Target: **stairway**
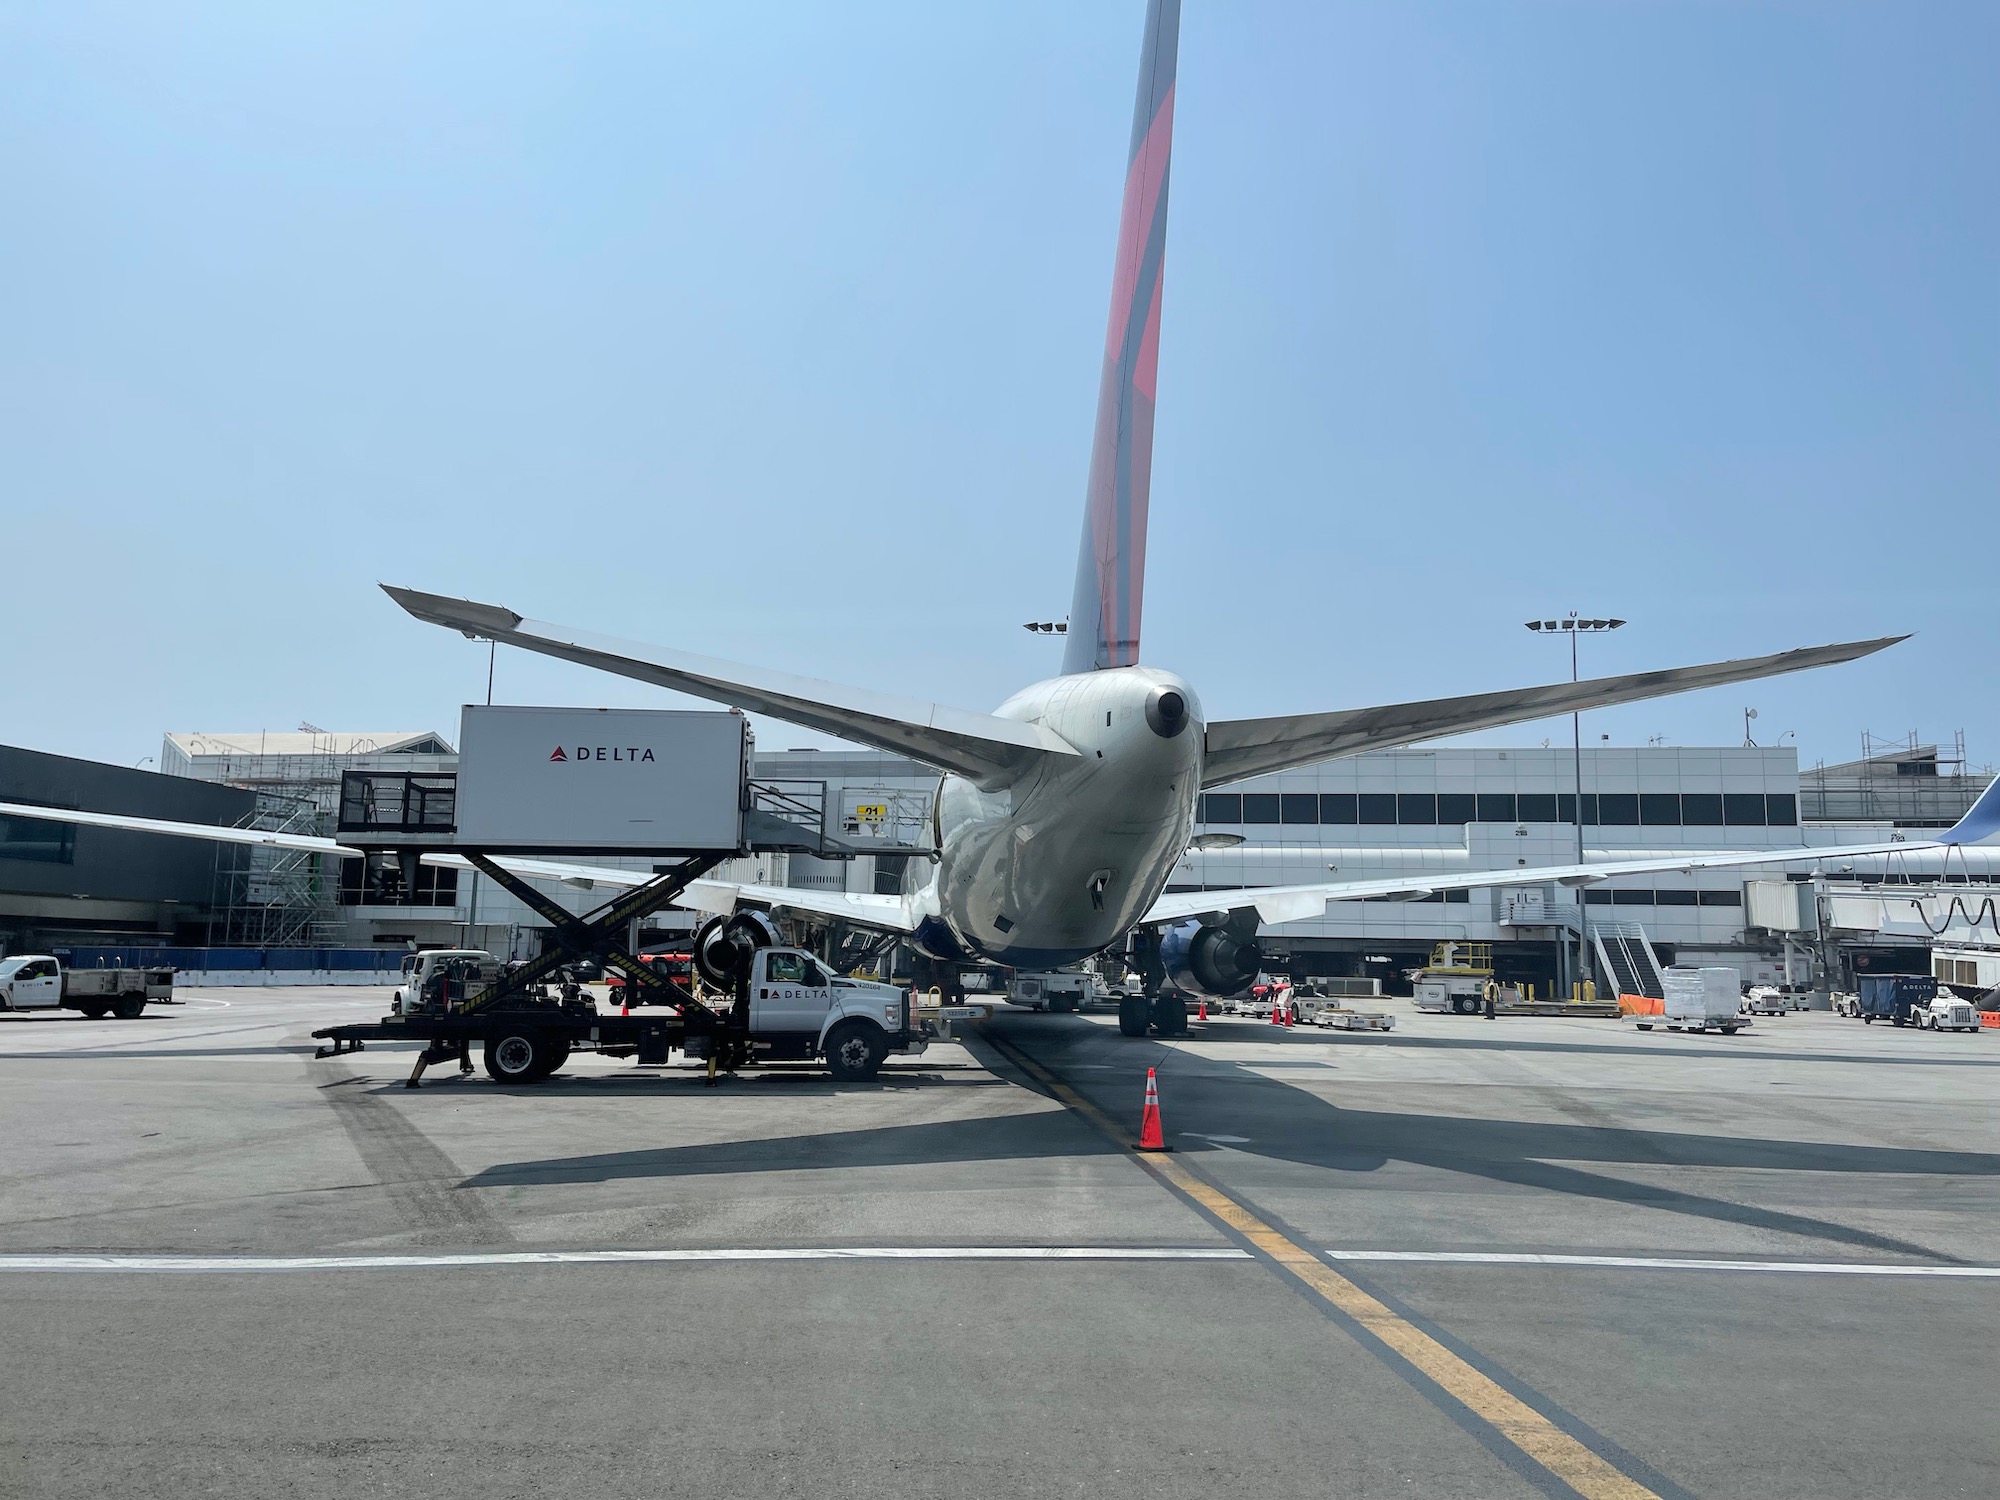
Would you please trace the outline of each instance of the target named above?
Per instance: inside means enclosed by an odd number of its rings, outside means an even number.
[[[1664,995],[1662,976],[1656,955],[1641,926],[1634,923],[1592,924],[1591,936],[1601,969],[1614,981],[1617,993],[1661,999]]]

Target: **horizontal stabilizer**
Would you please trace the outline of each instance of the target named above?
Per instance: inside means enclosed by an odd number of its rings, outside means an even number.
[[[744,902],[838,918],[872,929],[893,932],[912,932],[917,924],[902,896],[816,890],[709,880],[694,881],[675,901],[677,905],[704,913],[729,914]]]
[[[1935,839],[1832,847],[1797,846],[1757,851],[1676,851],[1640,859],[1540,867],[1505,868],[1460,873],[1428,872],[1369,880],[1182,892],[1163,895],[1146,914],[1143,924],[1177,921],[1254,908],[1262,921],[1271,924],[1319,918],[1331,902],[1377,899],[1418,899],[1440,891],[1503,888],[1537,885],[1588,886],[1616,877],[1669,873],[1691,874],[1699,870],[1821,863],[1933,851],[1970,840],[1954,840],[1957,829]],[[2000,800],[1990,788],[1981,803],[1993,798],[1995,831],[2000,831]]]
[[[1756,658],[1373,708],[1208,723],[1203,785],[1209,787],[1335,758],[1592,708],[1603,707],[1850,661],[1877,652],[1908,637],[1894,636],[1865,641],[1799,649]]]
[[[526,619],[505,608],[383,585],[390,597],[420,620],[743,709],[906,756],[988,787],[1005,783],[1047,754],[1076,755],[1074,748],[1041,726],[642,644],[584,634],[554,624]]]

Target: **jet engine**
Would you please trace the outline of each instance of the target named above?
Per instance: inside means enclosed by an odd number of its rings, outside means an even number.
[[[1160,957],[1169,987],[1184,997],[1220,999],[1244,993],[1253,985],[1265,959],[1256,939],[1256,913],[1250,910],[1245,923],[1234,916],[1224,925],[1206,925],[1191,919],[1162,927],[1160,937]]]
[[[766,911],[746,910],[727,917],[713,916],[697,930],[693,945],[693,963],[704,981],[719,988],[729,988],[747,977],[752,957],[757,949],[782,945],[782,938],[775,921]]]

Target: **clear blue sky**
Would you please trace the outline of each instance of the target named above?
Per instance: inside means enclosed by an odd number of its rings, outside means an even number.
[[[155,753],[164,729],[455,727],[457,704],[484,693],[485,649],[406,619],[372,585],[396,580],[594,629],[981,708],[1055,668],[1061,647],[1019,627],[1067,608],[1143,5],[1104,3],[26,5],[0,2],[0,296],[0,518],[6,523],[8,742],[118,761]],[[1519,621],[1573,607],[1633,622],[1588,651],[1586,672],[1638,669],[1905,630],[1918,638],[1869,663],[1592,716],[1614,742],[1735,743],[1750,703],[1763,740],[1794,730],[1805,760],[1851,756],[1861,731],[1968,732],[1975,762],[2000,758],[1993,574],[2000,472],[2000,5],[1348,1],[1252,5],[1186,0],[1167,271],[1144,660],[1189,674],[1214,718],[1357,705],[1530,683],[1568,671]],[[659,704],[651,689],[503,651],[502,701]],[[814,741],[768,726],[765,746]],[[1532,744],[1548,725],[1488,737]]]

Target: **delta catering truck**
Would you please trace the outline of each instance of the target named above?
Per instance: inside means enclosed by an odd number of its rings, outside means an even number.
[[[122,1019],[140,1018],[148,1001],[171,1001],[174,975],[173,968],[110,968],[68,969],[53,955],[21,955],[0,960],[0,1010],[70,1009],[96,1020],[112,1014]]]
[[[763,808],[747,775],[752,744],[748,722],[739,712],[466,707],[456,780],[429,773],[348,772],[337,833],[344,843],[388,860],[452,850],[546,923],[543,952],[504,971],[491,953],[457,950],[416,958],[394,1014],[378,1022],[321,1028],[324,1057],[386,1041],[423,1042],[407,1084],[415,1088],[427,1067],[454,1060],[467,1072],[476,1046],[495,1081],[526,1084],[546,1078],[581,1050],[663,1066],[675,1050],[720,1072],[779,1061],[821,1061],[838,1081],[870,1080],[888,1055],[919,1055],[956,1020],[985,1016],[984,1008],[925,1005],[896,986],[835,974],[823,958],[788,944],[775,916],[754,908],[713,913],[692,933],[687,980],[627,950],[628,934],[641,916],[670,906],[719,862],[754,852],[791,851],[841,857],[825,835],[823,806],[788,820]],[[657,858],[652,874],[585,913],[572,912],[500,860],[513,855]],[[565,971],[584,963],[603,966],[623,978],[621,1014],[604,1014]]]

